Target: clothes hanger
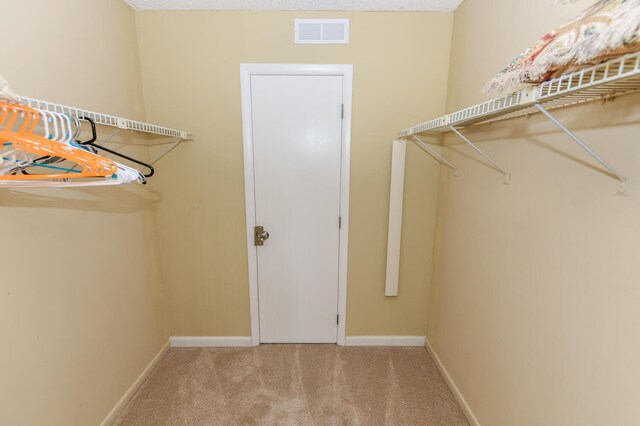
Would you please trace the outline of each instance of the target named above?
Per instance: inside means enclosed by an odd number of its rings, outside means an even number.
[[[2,151],[2,157],[0,157],[1,171],[2,174],[10,174],[18,171],[22,168],[15,166],[21,164],[30,164],[33,159],[33,154],[21,150],[15,149],[11,142],[4,142],[1,147],[8,150]],[[35,124],[30,127],[28,127],[31,122],[30,116],[24,114],[21,130],[27,132],[33,131]],[[0,116],[0,129],[5,123],[10,111],[8,108],[2,108]],[[14,110],[11,117],[14,121],[17,118]],[[13,122],[9,122],[6,127],[10,128],[13,124]],[[48,121],[45,125],[45,131],[48,131]]]
[[[111,176],[97,180],[91,180],[81,181],[77,179],[69,181],[66,177],[63,181],[18,180],[4,181],[0,178],[0,187],[55,187],[70,186],[74,187],[85,186],[95,186],[124,184],[132,182],[136,180],[140,183],[145,184],[146,180],[142,174],[136,169],[120,164],[116,163],[117,167],[117,171]],[[60,170],[73,173],[78,173],[80,171],[51,165],[41,164],[37,166],[51,169]],[[0,156],[0,174],[2,171],[2,162],[8,158]],[[19,153],[20,150],[13,150]],[[41,175],[32,175],[35,176],[43,176]]]
[[[0,138],[0,142],[5,141],[11,135],[11,141],[0,143],[0,150],[9,146],[10,151],[3,151],[0,156],[0,173],[6,172],[8,167],[22,169],[26,167],[36,166],[66,172],[62,174],[34,175],[14,175],[10,177],[0,176],[0,187],[27,187],[94,186],[111,185],[127,183],[136,180],[141,183],[146,183],[145,176],[135,169],[112,161],[85,151],[89,147],[81,146],[74,140],[81,131],[80,121],[69,116],[61,115],[20,106],[0,104]],[[60,147],[64,148],[60,161],[69,160],[82,167],[84,171],[44,164],[31,164],[34,152],[60,155]],[[69,179],[82,176],[87,167],[87,156],[82,154],[89,154],[89,158],[93,160],[97,158],[110,165],[114,165],[115,172],[109,175],[104,173],[104,167],[96,172],[95,167],[91,168],[89,178],[97,177],[97,179]],[[34,135],[30,137],[24,137],[32,134],[41,117],[45,121],[44,126],[45,137]],[[19,116],[23,118],[22,125],[18,131],[12,130]],[[47,181],[42,178],[57,178],[59,181]],[[52,122],[53,133],[49,127],[49,122]],[[75,131],[71,129],[72,121],[75,125]],[[73,144],[64,144],[72,140]],[[77,155],[68,155],[70,152]],[[75,176],[69,175],[75,172]]]
[[[2,152],[2,157],[0,157],[0,174],[14,174],[20,172],[26,167],[30,166],[34,159],[34,154],[15,148],[12,142],[3,142],[2,147],[8,149]],[[21,111],[20,115],[23,120],[20,131],[32,133],[38,121],[31,120],[31,116]],[[49,123],[54,121],[52,116],[45,115],[44,124],[45,135],[49,138],[54,137],[49,128]],[[4,124],[9,114],[10,108],[2,108],[0,118],[0,127]],[[6,127],[10,130],[17,118],[16,111],[12,111],[11,120]],[[57,127],[55,133],[58,134]]]
[[[145,178],[136,170],[123,165],[118,164],[118,171],[112,176],[106,178],[91,180],[79,180],[81,179],[71,180],[64,179],[61,181],[15,180],[5,181],[0,179],[0,187],[71,187],[94,186],[100,186],[115,185],[129,183],[135,180],[143,184]],[[49,167],[57,167],[55,166],[46,166]]]
[[[86,141],[78,141],[79,144],[85,146],[89,146],[105,151],[122,158],[144,167],[150,171],[147,173],[140,173],[146,178],[153,176],[155,172],[154,166],[126,155],[100,145],[96,145],[95,142],[97,138],[96,126],[94,120],[88,117],[79,117],[79,120],[83,120],[88,122],[91,127],[92,136],[90,140]]]
[[[36,110],[41,116],[45,129],[45,138],[56,141],[61,142],[63,141],[64,128],[61,117],[58,113],[41,110]],[[42,156],[32,160],[31,164],[24,162],[22,168],[16,168],[15,173],[20,172],[26,175],[31,174],[25,169],[28,167],[40,166],[44,164],[50,164],[65,161],[59,157]],[[49,122],[51,122],[52,131],[49,130]]]
[[[45,124],[45,136],[52,140],[56,140],[87,151],[97,154],[97,150],[92,147],[86,147],[78,144],[75,140],[81,132],[81,125],[78,118],[65,114],[41,110],[37,110],[43,117],[43,121]],[[30,167],[43,167],[44,164],[50,164],[62,162],[65,160],[59,157],[50,157],[45,156],[34,159]],[[49,121],[53,123],[54,133],[49,133],[48,126]],[[22,169],[16,170],[16,172],[20,171],[24,174],[29,175],[29,173],[24,166]],[[72,121],[75,125],[75,129],[72,133],[71,126]],[[66,171],[71,171],[76,168],[71,168]]]
[[[59,157],[73,162],[82,168],[75,173],[66,173],[31,175],[0,175],[0,180],[21,180],[67,178],[100,177],[112,176],[117,172],[118,168],[115,162],[91,153],[57,141],[47,139],[32,132],[41,117],[38,111],[25,106],[21,106],[0,102],[0,107],[3,111],[1,121],[3,125],[6,120],[6,125],[0,132],[0,142],[10,142],[13,148],[35,154],[54,157]],[[20,130],[12,131],[13,127],[20,114],[26,115]],[[11,113],[7,122],[6,118],[9,113]]]

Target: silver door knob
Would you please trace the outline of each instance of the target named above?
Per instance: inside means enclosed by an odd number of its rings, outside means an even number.
[[[255,246],[262,246],[264,245],[264,241],[268,239],[270,235],[267,231],[265,231],[263,226],[255,226],[254,229],[254,242]]]

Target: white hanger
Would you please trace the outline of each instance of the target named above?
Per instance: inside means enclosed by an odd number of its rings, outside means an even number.
[[[125,184],[135,181],[142,183],[146,182],[144,176],[136,169],[114,162],[117,167],[116,171],[113,175],[102,178],[88,179],[84,178],[80,179],[62,179],[58,181],[14,180],[0,180],[0,187],[19,187],[23,188],[34,187],[66,187],[99,186]],[[64,143],[76,149],[85,149],[75,143],[75,138],[81,133],[81,126],[78,119],[65,114],[35,109],[41,115],[44,127],[45,138],[58,142]],[[36,154],[11,147],[0,146],[0,174],[7,174],[12,172],[16,169],[31,164]],[[76,126],[75,131],[71,128],[73,120]],[[57,154],[51,152],[52,157]]]

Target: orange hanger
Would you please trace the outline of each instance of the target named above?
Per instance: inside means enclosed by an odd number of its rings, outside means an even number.
[[[14,148],[41,156],[53,156],[63,158],[80,166],[81,170],[77,173],[64,173],[29,175],[0,175],[0,180],[32,180],[66,178],[105,177],[114,175],[119,167],[114,162],[98,155],[74,147],[61,142],[48,139],[33,133],[34,130],[40,119],[40,115],[37,110],[21,105],[17,105],[4,102],[0,102],[0,127],[4,124],[10,112],[10,117],[5,127],[0,130],[0,142],[11,142]],[[16,119],[24,114],[22,125],[18,131],[11,130],[15,124]]]

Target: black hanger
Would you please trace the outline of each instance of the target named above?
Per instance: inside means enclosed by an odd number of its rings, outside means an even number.
[[[133,158],[110,149],[96,144],[97,136],[96,126],[94,120],[88,117],[79,117],[79,120],[83,120],[88,122],[91,126],[92,136],[90,140],[84,141],[77,141],[79,144],[105,151],[122,158],[142,166],[148,169],[150,172],[141,174],[146,178],[153,176],[155,172],[155,170],[153,166],[149,164]]]

